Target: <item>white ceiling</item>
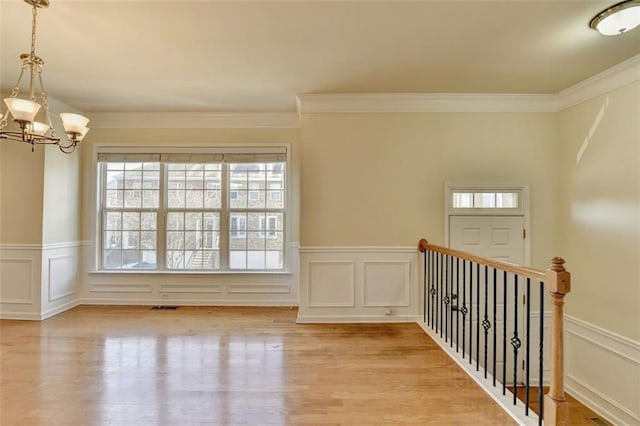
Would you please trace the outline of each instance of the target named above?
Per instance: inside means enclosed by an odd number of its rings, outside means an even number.
[[[305,93],[555,93],[640,53],[640,28],[619,37],[604,37],[587,27],[591,17],[617,0],[389,1],[206,1],[171,1],[51,0],[51,7],[39,11],[37,52],[45,61],[44,81],[49,95],[86,112],[134,111],[247,112],[295,111],[295,94]],[[3,92],[10,88],[17,78],[20,53],[29,51],[31,8],[21,0],[0,0],[0,74]]]

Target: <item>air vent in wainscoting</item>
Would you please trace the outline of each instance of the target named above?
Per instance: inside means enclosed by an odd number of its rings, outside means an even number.
[[[166,305],[163,305],[159,306],[154,306],[153,305],[152,310],[176,310],[180,307],[178,306]]]

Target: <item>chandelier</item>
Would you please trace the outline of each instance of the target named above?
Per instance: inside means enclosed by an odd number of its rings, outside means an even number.
[[[4,114],[0,115],[0,140],[4,139],[23,142],[31,144],[33,152],[36,144],[44,144],[57,145],[61,151],[68,154],[74,151],[78,143],[82,140],[89,130],[87,126],[89,119],[79,114],[67,113],[60,113],[62,122],[68,141],[63,143],[56,135],[51,119],[46,91],[43,84],[42,75],[44,61],[36,55],[35,49],[36,37],[36,20],[38,8],[45,8],[49,6],[49,0],[23,0],[33,7],[32,12],[32,32],[30,53],[24,53],[20,55],[22,63],[18,79],[12,90],[10,97],[3,99],[8,109]],[[26,73],[29,79],[28,92],[21,96],[20,84]],[[9,114],[17,126],[16,130],[7,129],[9,122]],[[36,120],[39,110],[41,119]],[[36,82],[40,90],[36,93]]]

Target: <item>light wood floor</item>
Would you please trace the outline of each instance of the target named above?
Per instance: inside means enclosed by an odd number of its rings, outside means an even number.
[[[296,310],[283,308],[242,308],[182,307],[178,310],[152,310],[148,307],[94,307],[82,306],[42,322],[0,321],[0,425],[190,425],[381,424],[500,425],[514,423],[414,324],[346,325],[295,325]]]

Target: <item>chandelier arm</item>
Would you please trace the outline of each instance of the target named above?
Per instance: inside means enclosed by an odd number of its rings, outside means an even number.
[[[66,154],[69,154],[76,150],[77,142],[73,142],[68,145],[64,145],[60,143],[57,144],[60,151]]]

